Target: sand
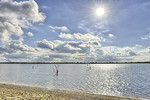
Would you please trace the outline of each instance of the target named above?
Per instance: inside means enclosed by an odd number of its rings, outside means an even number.
[[[128,98],[118,97],[114,96],[100,95],[87,93],[79,92],[70,91],[62,90],[50,90],[43,88],[34,87],[24,86],[8,84],[0,84],[0,100],[138,100],[140,99]]]

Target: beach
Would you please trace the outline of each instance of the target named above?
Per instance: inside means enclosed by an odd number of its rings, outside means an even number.
[[[62,90],[49,90],[45,88],[34,87],[26,86],[17,85],[7,84],[0,84],[0,100],[140,100],[138,99],[122,97],[112,96],[102,95],[94,94],[79,92],[70,91]]]

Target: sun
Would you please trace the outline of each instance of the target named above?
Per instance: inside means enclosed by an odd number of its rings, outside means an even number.
[[[104,8],[100,7],[101,8],[97,8],[96,11],[96,15],[98,16],[102,16],[106,13],[105,12]]]

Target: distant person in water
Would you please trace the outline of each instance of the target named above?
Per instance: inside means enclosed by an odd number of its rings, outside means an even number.
[[[58,70],[56,64],[55,66],[55,70],[57,77],[58,75]]]
[[[34,66],[32,66],[32,69],[34,69]]]

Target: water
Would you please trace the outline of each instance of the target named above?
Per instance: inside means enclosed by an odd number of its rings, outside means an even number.
[[[54,65],[52,64],[4,64],[0,64],[0,82],[3,83],[7,83],[23,85],[31,86],[42,87],[50,89],[60,89],[77,91],[88,92],[98,94],[111,95],[118,96],[133,97],[146,98],[150,98],[150,64],[91,64],[91,70],[89,70],[86,66],[86,64],[63,64],[57,65],[58,67],[59,72],[58,76],[55,74],[54,69]]]

